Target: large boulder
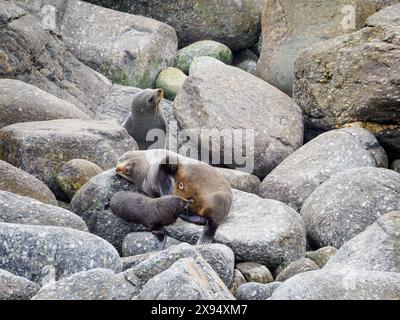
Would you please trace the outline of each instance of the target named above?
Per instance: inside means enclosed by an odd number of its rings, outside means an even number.
[[[41,226],[42,225],[67,227],[82,231],[89,231],[85,223],[80,217],[69,211],[56,206],[45,204],[33,199],[8,192],[0,191],[0,222],[20,224],[37,225]]]
[[[372,0],[375,5],[377,11],[380,10],[384,9],[384,8],[400,2],[399,0]]]
[[[299,52],[314,43],[340,35],[348,33],[363,27],[367,18],[376,11],[371,0],[333,0],[329,1],[319,0],[302,0],[298,1],[286,0],[267,1],[262,18],[262,50],[257,69],[260,77],[291,96],[294,77],[294,62]],[[321,69],[325,65],[321,64]]]
[[[396,211],[387,214],[383,216],[375,223],[367,228],[366,230],[344,244],[338,251],[336,255],[329,259],[324,269],[335,269],[350,268],[356,270],[385,271],[400,273],[400,211]]]
[[[332,246],[339,248],[346,242],[365,230],[365,228],[372,224],[380,217],[386,213],[396,210],[400,210],[400,174],[392,170],[381,168],[355,168],[337,174],[316,188],[315,190],[305,202],[301,212],[306,229],[308,238],[312,245],[318,248],[325,246]]]
[[[17,79],[35,86],[59,98],[67,101],[91,116],[110,88],[111,84],[106,78],[83,64],[67,50],[62,37],[56,29],[50,31],[44,30],[45,23],[49,17],[43,17],[41,12],[45,3],[39,0],[24,0],[27,4],[21,2],[5,1],[0,1],[0,77]],[[50,5],[56,5],[60,12],[64,1],[52,0]],[[33,3],[37,6],[32,7]]]
[[[254,282],[250,282],[241,285],[238,289],[235,296],[239,300],[265,300],[271,297],[274,291],[280,286],[281,282],[272,282],[267,284],[263,284]]]
[[[271,300],[400,300],[400,274],[391,272],[353,271],[347,270],[339,271],[322,269],[322,270],[313,271],[299,274],[289,279],[280,285],[273,293]]]
[[[294,87],[294,98],[304,112],[307,128],[317,131],[323,131],[346,126],[366,128],[375,134],[382,145],[392,157],[400,156],[400,115],[398,109],[400,90],[399,84],[400,78],[400,67],[398,63],[400,56],[400,19],[396,19],[400,14],[400,4],[387,8],[377,13],[368,19],[368,27],[346,36],[338,37],[312,46],[300,54],[296,62],[296,79]]]
[[[57,206],[58,204],[56,199],[54,195],[50,190],[44,183],[33,176],[20,169],[19,169],[4,161],[0,160],[0,174],[1,178],[0,183],[0,190],[5,191],[11,192],[17,194],[35,199],[45,203]]]
[[[136,286],[125,277],[124,273],[116,274],[112,271],[108,269],[102,269],[98,268],[92,270],[79,272],[55,282],[49,283],[42,287],[32,299],[33,300],[131,300],[138,292]]]
[[[60,198],[65,197],[56,181],[56,177],[61,167],[64,163],[77,158],[89,160],[97,164],[103,169],[108,169],[114,166],[123,153],[137,147],[136,142],[128,134],[125,129],[112,122],[103,121],[83,120],[53,120],[15,124],[0,129],[0,158],[40,179]]]
[[[224,244],[231,248],[235,254],[235,258],[240,261],[249,262],[255,262],[263,264],[270,268],[275,268],[282,263],[294,261],[304,256],[306,247],[305,240],[305,232],[300,215],[288,206],[273,200],[262,199],[255,195],[235,190],[233,190],[233,206],[231,211],[225,222],[220,225],[214,238],[215,242]],[[166,228],[169,235],[180,240],[192,243],[196,242],[200,234],[202,227],[179,220],[174,224]]]
[[[0,269],[0,300],[28,300],[34,296],[40,288],[40,286],[22,277],[14,275],[4,270]]]
[[[82,62],[108,77],[113,82],[125,85],[145,88],[154,86],[157,75],[165,68],[173,65],[177,51],[177,37],[173,28],[161,22],[148,18],[115,11],[76,0],[66,2],[62,16],[61,31],[64,35],[67,48]],[[51,4],[52,0],[47,2]]]
[[[195,137],[194,142],[195,146],[187,145],[191,148],[199,147],[196,142],[198,137],[212,143],[211,148],[206,144],[201,145],[202,153],[210,150],[214,159],[221,159],[224,164],[233,167],[243,166],[242,151],[245,155],[246,168],[252,167],[254,161],[254,174],[263,178],[285,158],[303,144],[303,119],[299,107],[287,96],[267,83],[248,73],[237,68],[220,64],[210,64],[203,67],[187,78],[181,91],[174,100],[174,114],[180,127]],[[225,154],[232,155],[233,148],[234,159],[224,158]],[[220,145],[221,136],[224,136],[224,144]],[[244,140],[239,142],[240,137]]]
[[[0,114],[0,128],[4,127],[11,124],[22,122],[38,121],[58,119],[80,119],[89,120],[90,117],[72,104],[48,93],[34,86],[28,84],[21,81],[9,79],[0,79],[0,103],[1,107]]]
[[[142,226],[130,223],[113,214],[109,206],[110,201],[114,193],[121,191],[137,192],[138,190],[134,184],[116,174],[114,169],[110,169],[94,177],[81,188],[75,195],[70,203],[70,207],[72,211],[83,218],[87,225],[91,233],[95,234],[111,243],[121,253],[123,240],[129,234],[134,231],[141,231],[145,229]]]
[[[235,1],[227,0],[209,1],[203,2],[195,0],[172,0],[168,1],[150,0],[145,1],[127,0],[86,0],[86,1],[126,12],[147,16],[169,24],[176,30],[179,40],[180,47],[183,47],[194,42],[201,40],[214,40],[225,44],[234,50],[246,48],[256,43],[260,32],[260,23],[261,13],[266,0],[247,0]]]
[[[104,268],[119,272],[121,269],[121,262],[118,253],[110,244],[98,237],[89,233],[61,227],[24,225],[7,223],[0,223],[0,268],[10,272],[16,275],[24,277],[34,282],[42,285],[71,275],[78,272],[98,268]]]
[[[328,132],[321,135],[305,145],[285,159],[277,168],[266,177],[260,186],[260,195],[265,198],[276,199],[291,206],[297,210],[300,210],[304,202],[311,194],[315,188],[335,174],[350,168],[361,167],[388,167],[388,162],[386,154],[374,136],[366,130],[362,129],[342,129]]]
[[[301,273],[320,269],[318,265],[313,261],[307,258],[302,258],[290,264],[280,272],[276,278],[276,281],[283,282],[297,274]]]

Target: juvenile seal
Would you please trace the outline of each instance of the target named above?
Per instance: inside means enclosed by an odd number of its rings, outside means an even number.
[[[182,212],[186,211],[191,202],[180,197],[176,196],[167,196],[159,198],[150,198],[142,194],[133,192],[117,192],[112,198],[110,202],[111,209],[114,214],[129,222],[140,224],[151,230],[160,242],[160,249],[164,248],[166,240],[164,226],[166,226],[174,223]]]
[[[165,144],[166,123],[161,109],[160,108],[160,103],[163,98],[163,89],[145,89],[135,95],[131,104],[131,112],[122,125],[135,140],[141,150],[146,150],[156,142],[152,141],[146,141],[146,137],[149,131],[153,129],[161,130],[157,135],[159,140],[157,140],[156,145],[159,148],[164,148]]]

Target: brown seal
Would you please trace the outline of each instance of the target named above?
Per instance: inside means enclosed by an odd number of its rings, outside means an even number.
[[[158,198],[150,198],[142,194],[134,192],[118,192],[111,197],[110,206],[113,213],[128,222],[140,224],[151,230],[160,242],[161,249],[163,249],[166,241],[164,226],[166,226],[174,223],[182,212],[186,211],[191,202],[177,196],[166,196]]]

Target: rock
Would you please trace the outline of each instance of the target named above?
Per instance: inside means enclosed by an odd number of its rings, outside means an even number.
[[[89,2],[105,6],[114,9],[150,17],[168,24],[172,26],[176,31],[179,39],[179,43],[181,47],[185,46],[196,41],[207,39],[218,41],[224,43],[233,50],[237,50],[249,47],[257,41],[260,30],[260,16],[266,0],[248,0],[236,1],[224,0],[216,2],[209,2],[205,3],[194,0],[159,1],[155,0],[148,1],[122,0],[115,1],[107,0],[87,0]]]
[[[31,300],[131,300],[138,292],[136,286],[126,279],[123,273],[116,275],[113,271],[106,269],[94,269],[92,270],[79,272],[72,275],[70,277],[64,278],[56,282],[50,283],[42,287],[38,293]]]
[[[377,11],[380,10],[384,9],[386,7],[390,6],[399,2],[399,0],[373,0],[373,2],[375,5]]]
[[[225,244],[233,250],[236,260],[245,262],[248,261],[260,263],[272,269],[284,262],[289,262],[294,261],[304,256],[306,243],[305,238],[305,232],[300,215],[288,206],[273,200],[262,199],[257,196],[239,191],[233,189],[233,204],[231,212],[223,224],[220,225],[214,238],[214,242]],[[185,242],[195,243],[199,237],[202,227],[187,223],[179,219],[175,224],[167,227],[167,233],[171,236]]]
[[[184,258],[175,262],[171,267],[149,280],[145,285],[137,297],[138,300],[225,300],[233,300],[234,298],[212,268],[201,258],[194,260],[190,258]]]
[[[182,88],[183,84],[187,77],[182,71],[176,68],[170,67],[160,72],[156,80],[156,87],[164,89],[164,97],[170,100],[173,100],[177,94]]]
[[[369,26],[347,36],[338,37],[312,46],[302,52],[296,60],[296,80],[294,86],[294,98],[302,109],[305,116],[306,128],[311,130],[324,131],[341,127],[359,127],[367,129],[374,133],[391,158],[400,157],[400,116],[396,110],[400,94],[400,90],[398,85],[400,68],[397,62],[400,58],[400,50],[399,46],[400,36],[400,19],[396,25],[391,16],[392,12],[396,17],[396,12],[400,13],[400,6],[393,6],[381,11],[369,18]]]
[[[250,283],[246,283],[240,286],[237,291],[236,295],[235,295],[238,300],[265,300],[271,297],[274,291],[280,286],[281,282],[272,282],[267,284],[263,284],[254,282]]]
[[[71,200],[78,190],[93,177],[103,172],[103,171],[99,166],[94,163],[87,160],[81,159],[74,159],[69,161],[62,165],[59,172],[56,177],[57,183],[60,188],[67,196]]]
[[[259,191],[259,187],[261,183],[260,179],[256,176],[243,171],[223,168],[216,168],[224,177],[228,182],[232,188],[241,191],[258,195]]]
[[[311,251],[307,252],[305,257],[315,262],[320,268],[324,267],[328,260],[332,257],[337,253],[337,249],[334,247],[327,246],[319,249],[315,251]]]
[[[230,286],[232,282],[234,263],[234,255],[230,249],[220,245],[209,245],[202,247],[201,246],[193,247],[186,243],[182,243],[182,244],[170,247],[165,250],[152,253],[145,257],[140,257],[140,262],[137,261],[133,263],[131,261],[132,266],[131,270],[137,275],[141,283],[145,283],[158,274],[170,268],[173,263],[180,259],[187,258],[191,258],[197,261],[199,259],[202,261],[206,262],[207,266],[211,266],[225,284],[226,286]],[[201,262],[202,266],[205,263]]]
[[[301,273],[320,269],[320,267],[313,261],[307,258],[302,258],[288,265],[284,270],[279,273],[276,279],[277,281],[282,282],[283,282],[297,274]]]
[[[72,228],[81,231],[89,231],[84,221],[79,217],[73,213],[60,207],[42,203],[31,198],[8,192],[0,191],[0,222],[12,223],[19,224],[56,226]]]
[[[0,248],[0,268],[39,284],[43,285],[51,281],[55,281],[81,271],[98,268],[104,268],[119,272],[121,268],[121,262],[118,253],[110,244],[98,237],[89,233],[75,230],[68,228],[49,226],[38,226],[4,223],[0,223],[0,242],[2,245]]]
[[[231,287],[229,288],[231,292],[235,297],[238,289],[242,284],[247,283],[247,282],[243,275],[239,270],[235,269],[234,270],[233,277]]]
[[[313,1],[303,0],[294,2],[290,0],[278,0],[274,1],[268,1],[264,9],[262,20],[263,37],[262,41],[263,45],[259,62],[257,68],[258,75],[266,81],[291,96],[294,77],[294,63],[298,53],[315,43],[360,29],[364,27],[366,19],[375,12],[375,8],[371,0],[354,0],[350,2],[346,0],[334,0],[323,4],[319,1]]]
[[[395,171],[400,173],[400,160],[396,160],[392,163],[391,168],[391,169]]]
[[[352,271],[348,270],[341,271],[327,270],[323,269],[321,270],[313,271],[299,274],[291,278],[283,283],[275,290],[271,300],[398,300],[400,297],[400,274],[391,272]]]
[[[245,278],[247,282],[255,282],[264,284],[269,283],[274,281],[273,277],[271,273],[266,266],[257,263],[251,262],[247,262],[243,263],[237,263],[236,268],[242,273]]]
[[[11,124],[22,122],[38,121],[58,119],[80,119],[89,120],[90,117],[72,104],[48,93],[36,87],[18,80],[6,79],[0,79],[0,103],[2,107],[0,111],[0,128],[4,127]]]
[[[324,269],[333,269],[350,268],[357,270],[383,271],[400,273],[400,210],[383,215],[377,222],[370,226],[364,231],[347,242],[339,249],[336,255],[329,260]]]
[[[43,26],[50,29],[54,26],[42,24],[43,19],[42,10],[46,1],[51,5],[56,6],[55,0],[25,0],[17,2],[0,1],[0,20],[2,26],[0,30],[0,78],[10,78],[22,81],[34,86],[72,104],[90,116],[94,114],[95,110],[111,86],[111,82],[103,76],[81,63],[68,51],[62,37],[56,28],[61,24],[56,23],[55,28],[51,32],[44,30]],[[46,113],[52,113],[56,112],[55,107],[46,106]],[[70,104],[58,102],[56,104],[70,108]],[[49,103],[56,100],[52,97],[51,99],[43,95],[41,99],[49,99]],[[56,4],[61,14],[62,4],[60,0],[60,5]],[[44,101],[37,97],[37,102]],[[21,3],[25,1],[28,5]],[[34,110],[28,107],[29,110]]]
[[[59,198],[63,199],[64,195],[56,181],[56,177],[61,167],[64,163],[77,158],[89,160],[97,164],[103,169],[108,169],[114,167],[119,157],[127,151],[137,147],[136,143],[123,128],[111,122],[88,120],[54,120],[14,124],[0,129],[0,154],[2,159],[42,180],[55,194]]]
[[[46,185],[41,181],[37,179],[33,176],[19,169],[4,161],[0,160],[0,174],[1,178],[0,183],[0,190],[14,193],[32,198],[48,204],[51,204],[57,206],[58,204],[56,199],[54,195]]]
[[[134,231],[144,231],[143,227],[135,224],[129,223],[112,213],[109,204],[113,194],[120,191],[126,191],[137,192],[138,190],[134,184],[116,174],[113,168],[94,177],[77,192],[71,201],[70,206],[72,211],[83,218],[87,224],[89,231],[106,240],[110,243],[121,253],[122,244],[125,236]]]
[[[122,271],[125,271],[132,268],[145,260],[150,257],[151,253],[150,251],[149,253],[141,254],[133,256],[126,257],[122,257],[121,259],[122,265]]]
[[[198,57],[205,56],[211,57],[216,59],[226,64],[230,65],[233,60],[233,55],[231,50],[225,45],[221,43],[215,41],[207,40],[196,42],[186,47],[179,50],[175,64],[175,67],[181,70],[188,75],[190,66],[194,59]]]
[[[190,65],[189,70],[189,75],[193,75],[193,74],[198,72],[203,68],[210,65],[216,65],[214,64],[220,65],[224,65],[224,63],[217,59],[212,57],[206,56],[202,56],[198,57],[195,57]]]
[[[134,232],[128,234],[124,239],[122,245],[122,255],[125,257],[134,256],[156,251],[159,251],[159,242],[156,236],[149,232]],[[166,249],[174,245],[180,244],[181,242],[177,240],[167,236],[165,247]]]
[[[246,49],[239,52],[235,53],[233,61],[234,66],[254,75],[256,75],[258,58],[251,50],[247,49]]]
[[[38,285],[22,277],[17,276],[4,270],[0,269],[0,300],[28,300],[33,297],[40,288]]]
[[[304,202],[319,185],[334,175],[347,169],[358,167],[387,167],[387,157],[385,152],[379,144],[374,136],[366,130],[362,129],[342,129],[328,132],[321,135],[305,145],[285,159],[279,166],[264,179],[260,186],[260,195],[265,198],[274,199],[278,200],[289,205],[297,210],[300,210]]]
[[[177,37],[173,28],[156,20],[110,10],[79,1],[69,1],[65,7],[61,29],[64,34],[67,47],[79,60],[106,76],[115,83],[145,88],[154,86],[156,78],[161,70],[173,65],[177,50]]]
[[[396,210],[400,210],[400,174],[391,170],[380,168],[354,168],[337,174],[316,188],[315,190],[305,202],[301,212],[306,227],[308,239],[315,247],[328,246],[332,246],[339,248],[347,241],[353,238],[374,222],[385,213]]]
[[[208,144],[201,147],[202,154],[213,150],[213,160],[221,159],[223,164],[233,168],[242,167],[244,171],[251,172],[262,178],[274,168],[291,153],[301,146],[303,139],[303,122],[301,113],[298,107],[291,99],[269,84],[246,72],[234,67],[217,64],[211,64],[203,67],[197,72],[188,77],[181,91],[174,100],[174,114],[180,127],[196,137],[195,142],[199,136],[202,141],[210,141],[212,145],[209,149]],[[224,159],[225,153],[232,154],[236,155],[234,159]],[[191,145],[189,141],[186,145],[197,150],[199,144]],[[221,136],[224,136],[224,145],[221,145]],[[246,159],[239,156],[239,150],[241,155],[245,153]],[[239,141],[238,133],[244,141]],[[243,107],[248,105],[251,100],[251,107]],[[242,137],[246,132],[246,138]]]
[[[382,26],[394,24],[392,25],[398,25],[400,24],[400,20],[399,16],[400,12],[400,7],[399,0],[389,0],[388,2],[392,1],[393,3],[395,2],[399,4],[389,5],[391,6],[387,5],[388,7],[374,14],[367,19],[367,25],[370,26]]]

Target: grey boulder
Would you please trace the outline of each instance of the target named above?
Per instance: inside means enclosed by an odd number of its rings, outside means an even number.
[[[265,284],[266,284],[274,281],[273,277],[271,273],[266,266],[257,263],[251,262],[245,262],[241,263],[237,263],[236,268],[242,273],[245,278],[247,282],[255,282]]]
[[[280,272],[276,278],[276,281],[282,282],[296,275],[297,274],[309,271],[317,270],[320,269],[318,265],[313,261],[307,258],[303,258],[291,263],[285,268]]]
[[[280,282],[272,282],[267,284],[263,284],[254,282],[250,282],[244,284],[239,287],[235,295],[238,300],[265,300],[271,297],[273,293],[281,284]]]
[[[319,249],[315,251],[308,251],[305,256],[307,258],[315,262],[320,268],[324,267],[331,257],[332,257],[337,253],[337,249],[334,247],[328,246]]]
[[[4,270],[0,269],[0,300],[28,300],[34,296],[40,288],[40,286],[22,277],[18,276]]]

